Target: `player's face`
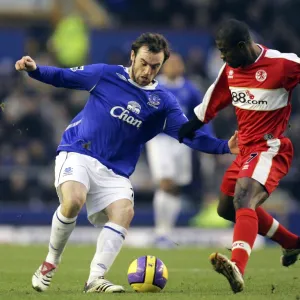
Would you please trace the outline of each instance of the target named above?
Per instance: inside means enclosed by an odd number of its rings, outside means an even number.
[[[164,65],[162,71],[164,75],[171,79],[171,80],[183,75],[184,71],[184,64],[182,59],[180,55],[176,54],[172,54],[168,60]]]
[[[247,54],[246,49],[244,44],[240,45],[232,46],[228,45],[225,41],[220,40],[216,40],[216,45],[220,52],[221,59],[231,67],[236,68],[240,67],[244,65],[247,58]]]
[[[132,63],[131,68],[131,75],[132,79],[138,84],[142,86],[149,85],[153,80],[159,71],[163,64],[164,58],[164,51],[157,53],[150,52],[147,46],[142,46],[138,51],[136,56],[132,50],[131,55],[131,59]]]

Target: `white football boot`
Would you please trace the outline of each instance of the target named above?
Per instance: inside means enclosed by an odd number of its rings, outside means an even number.
[[[102,276],[92,281],[88,284],[87,283],[85,284],[83,292],[86,293],[124,293],[125,291],[123,287],[119,285],[115,285],[111,283],[111,282],[105,279]]]
[[[56,266],[52,264],[45,261],[43,263],[37,270],[32,277],[32,286],[36,291],[41,292],[42,292],[46,291],[49,287],[52,279],[56,270]]]
[[[243,291],[244,287],[244,282],[243,277],[241,273],[235,263],[228,259],[226,256],[219,253],[212,253],[209,258],[213,267],[215,271],[225,276],[227,279],[230,285],[233,292],[236,293]]]

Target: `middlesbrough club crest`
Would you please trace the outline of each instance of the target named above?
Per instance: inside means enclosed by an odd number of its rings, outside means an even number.
[[[262,82],[266,80],[267,76],[267,75],[266,71],[262,70],[258,70],[255,75],[257,81]]]

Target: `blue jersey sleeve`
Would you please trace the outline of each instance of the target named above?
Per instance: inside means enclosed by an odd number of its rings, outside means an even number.
[[[226,140],[217,139],[207,134],[200,130],[198,130],[193,140],[185,139],[184,138],[183,143],[193,149],[203,152],[213,154],[223,154],[230,153],[230,150],[228,146],[228,141]],[[174,99],[176,101],[172,101],[172,107],[168,110],[166,121],[165,120],[164,132],[170,136],[178,140],[178,132],[181,126],[188,121],[187,117],[183,113],[178,104],[176,100]]]
[[[30,77],[45,83],[50,84],[56,87],[61,87],[80,90],[85,90],[90,91],[96,86],[100,79],[103,72],[104,64],[94,64],[92,65],[83,66],[67,69],[69,68],[61,68],[49,66],[38,66],[36,70],[28,73]]]

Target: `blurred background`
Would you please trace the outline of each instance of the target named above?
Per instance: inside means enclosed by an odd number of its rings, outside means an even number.
[[[300,1],[294,0],[142,0],[0,0],[0,7],[0,82],[0,242],[18,241],[23,242],[45,242],[49,237],[35,233],[51,224],[52,215],[58,204],[56,193],[53,185],[55,152],[62,133],[70,121],[83,107],[88,97],[86,92],[54,88],[28,78],[26,74],[17,73],[14,68],[14,62],[24,55],[30,55],[40,64],[70,67],[99,62],[128,65],[131,42],[142,32],[153,31],[164,34],[170,42],[173,50],[181,54],[184,59],[187,77],[204,93],[215,78],[222,63],[214,46],[213,31],[223,19],[233,17],[246,22],[251,28],[255,41],[284,52],[293,52],[300,55],[300,24],[298,17]],[[234,158],[230,155],[214,156],[194,153],[193,182],[184,188],[183,208],[177,223],[177,227],[188,229],[189,234],[182,236],[180,242],[198,244],[211,242],[211,229],[221,232],[216,239],[230,231],[231,224],[222,221],[216,214],[216,202],[223,173]],[[295,149],[295,156],[291,170],[266,205],[267,209],[294,232],[300,233],[300,93],[298,87],[293,94],[293,110],[287,134],[293,142]],[[151,232],[153,225],[152,197],[155,187],[149,170],[146,153],[144,151],[135,172],[131,178],[135,191],[136,214],[132,226],[137,228],[136,234]],[[236,121],[233,109],[229,106],[212,122],[216,137],[225,139],[230,137],[236,128]],[[84,210],[79,218],[78,225],[88,225]],[[90,241],[88,236],[77,235],[77,241]],[[199,236],[197,228],[205,229]]]

